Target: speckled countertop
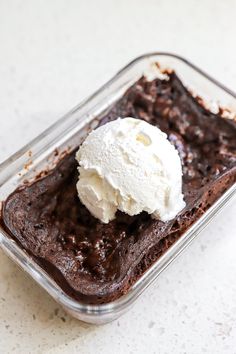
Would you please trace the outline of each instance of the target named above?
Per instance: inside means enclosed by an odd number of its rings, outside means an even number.
[[[0,161],[4,159],[34,137],[87,95],[91,93],[134,57],[143,53],[157,50],[177,52],[187,57],[235,91],[236,74],[235,23],[236,1],[224,1],[206,0],[200,5],[200,1],[188,0],[179,2],[162,0],[132,1],[126,0],[76,1],[24,1],[2,0],[0,4],[0,42],[1,46],[0,65]],[[236,201],[221,213],[191,246],[142,296],[131,310],[117,321],[100,327],[86,325],[69,317],[51,298],[0,251],[0,353],[115,353],[183,353],[236,354],[236,263],[235,259],[236,245]]]

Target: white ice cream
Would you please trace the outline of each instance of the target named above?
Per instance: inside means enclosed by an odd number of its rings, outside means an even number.
[[[79,165],[79,180],[77,184],[78,195],[81,201],[95,217],[106,223],[115,218],[116,211],[119,210],[130,215],[136,215],[144,211],[163,221],[167,221],[175,217],[185,206],[182,191],[182,172],[180,159],[177,151],[167,139],[166,133],[144,121],[128,117],[110,122],[98,128],[90,133],[81,146],[76,155]]]

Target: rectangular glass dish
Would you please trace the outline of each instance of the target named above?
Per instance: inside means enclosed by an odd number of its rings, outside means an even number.
[[[162,53],[153,53],[137,58],[123,69],[112,79],[94,94],[75,108],[37,138],[0,165],[0,200],[4,201],[11,192],[26,181],[32,181],[43,171],[52,169],[63,155],[77,147],[90,130],[96,127],[106,111],[139,79],[144,75],[151,79],[160,76],[160,67],[164,69],[173,69],[186,87],[204,99],[204,104],[208,106],[210,110],[215,110],[217,106],[223,107],[223,115],[230,119],[235,118],[236,106],[236,95],[184,59],[172,54]],[[127,310],[142,292],[185,248],[193,239],[236,193],[236,184],[234,184],[149,268],[129,290],[127,294],[110,303],[98,305],[88,305],[75,300],[66,294],[60,287],[8,234],[0,226],[0,245],[5,252],[26,271],[59,303],[73,316],[84,321],[97,324],[104,323],[114,320]]]

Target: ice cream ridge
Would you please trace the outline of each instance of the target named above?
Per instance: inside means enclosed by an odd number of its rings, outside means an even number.
[[[102,222],[107,223],[115,218],[117,209],[131,216],[136,215],[144,211],[150,214],[155,218],[165,222],[174,218],[185,206],[182,190],[182,170],[180,158],[176,149],[167,139],[167,135],[158,128],[142,120],[127,117],[110,122],[92,131],[87,137],[76,153],[76,158],[79,164],[79,179],[77,183],[78,196],[91,214]]]

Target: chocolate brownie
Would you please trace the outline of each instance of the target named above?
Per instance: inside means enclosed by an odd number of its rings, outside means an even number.
[[[186,230],[194,222],[236,181],[236,121],[224,118],[219,114],[214,114],[205,108],[202,103],[187,90],[173,71],[166,80],[155,79],[149,82],[144,76],[132,86],[101,120],[100,124],[122,117],[129,116],[145,120],[166,132],[170,141],[177,148],[182,162],[183,172],[183,191],[186,204],[186,208],[172,220],[166,223],[153,219],[146,212],[132,217],[118,211],[116,219],[105,225],[93,217],[81,203],[77,195],[76,184],[78,177],[77,164],[75,160],[75,151],[67,155],[45,176],[21,187],[14,191],[3,204],[2,215],[2,223],[10,234],[61,287],[65,292],[74,298],[87,303],[99,304],[115,300],[128,291],[137,280]]]

